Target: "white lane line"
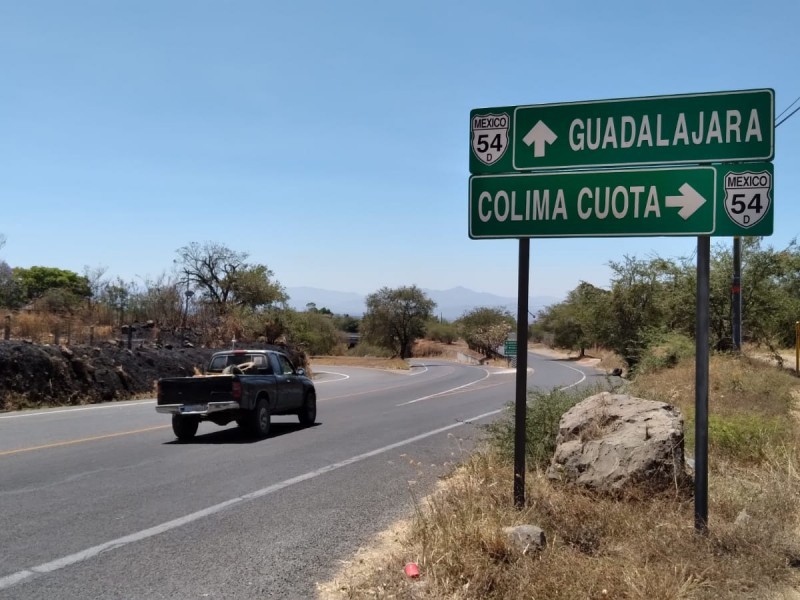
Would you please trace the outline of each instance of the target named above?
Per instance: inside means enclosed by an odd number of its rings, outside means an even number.
[[[350,375],[342,373],[331,371],[316,371],[316,373],[322,374],[337,375],[340,377],[337,379],[333,379],[318,381],[314,381],[314,384],[317,385],[324,383],[328,383],[342,381],[350,378]]]
[[[461,421],[352,457],[300,475],[244,495],[223,502],[184,516],[129,535],[118,538],[54,560],[24,569],[10,575],[0,578],[0,590],[12,587],[38,574],[44,574],[59,570],[129,544],[147,539],[220,512],[240,503],[269,495],[296,484],[365,460],[392,450],[500,413],[507,409],[501,408]]]
[[[156,400],[144,400],[114,404],[106,404],[94,406],[74,407],[61,409],[45,410],[7,415],[0,415],[0,420],[5,419],[9,419],[40,416],[44,416],[62,413],[78,412],[91,410],[118,409],[129,407],[133,407],[150,404],[155,404]]]
[[[485,373],[484,377],[475,381],[456,387],[433,394],[398,404],[395,406],[404,406],[441,396],[476,384],[486,379],[492,375],[487,369],[482,369]]]
[[[584,372],[576,368],[566,365],[561,364],[560,366],[570,369],[577,372],[582,375],[581,379],[567,386],[559,388],[560,391],[563,391],[580,384],[581,383],[586,380],[587,376]]]

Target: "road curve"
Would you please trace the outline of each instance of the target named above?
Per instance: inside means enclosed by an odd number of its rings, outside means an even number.
[[[479,434],[473,425],[494,419],[514,397],[514,372],[433,360],[418,360],[408,373],[326,366],[318,368],[319,425],[303,430],[292,417],[276,417],[271,437],[255,442],[241,435],[237,428],[202,424],[194,443],[176,443],[166,417],[155,413],[153,400],[74,408],[0,414],[0,598],[313,598],[316,581],[324,580],[367,538],[401,515],[468,451]],[[547,388],[588,384],[596,373],[590,368],[530,354],[529,387]]]

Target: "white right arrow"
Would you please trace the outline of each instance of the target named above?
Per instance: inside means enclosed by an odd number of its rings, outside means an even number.
[[[557,135],[540,119],[535,125],[523,138],[523,142],[528,146],[533,145],[534,153],[534,157],[544,157],[546,145],[551,144],[557,139]]]
[[[672,208],[680,208],[678,214],[685,220],[692,216],[707,200],[701,195],[691,186],[685,182],[679,189],[681,195],[675,196],[667,196],[665,206]]]

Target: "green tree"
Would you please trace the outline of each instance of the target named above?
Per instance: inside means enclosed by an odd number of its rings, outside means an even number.
[[[124,315],[131,297],[133,286],[119,277],[114,281],[107,284],[100,295],[100,300],[109,306],[118,317],[118,323],[121,327],[124,321]]]
[[[539,313],[537,321],[532,327],[533,331],[546,331],[553,334],[553,345],[578,350],[582,358],[585,354],[585,349],[589,346],[603,344],[607,339],[610,331],[609,292],[586,282],[581,282],[576,288],[569,292],[565,301],[548,307]]]
[[[49,290],[58,290],[70,296],[72,300],[78,301],[91,297],[91,291],[88,280],[84,277],[74,272],[51,267],[35,266],[26,269],[19,267],[13,269],[13,276],[25,301],[32,301],[42,297]]]
[[[247,306],[255,309],[266,308],[285,303],[288,299],[284,289],[278,282],[273,280],[274,273],[265,266],[259,264],[245,267],[235,275],[233,286],[234,302],[239,305]]]
[[[426,337],[431,340],[447,344],[451,344],[458,339],[458,328],[454,323],[444,322],[437,319],[433,319],[426,325]]]
[[[786,347],[794,345],[794,324],[800,317],[800,248],[794,239],[785,248],[778,250],[771,247],[763,248],[761,238],[744,238],[742,252],[742,278],[743,334],[750,340],[772,346],[776,345]]]
[[[426,322],[431,318],[436,304],[415,285],[392,289],[385,287],[367,296],[366,303],[367,309],[362,321],[362,328],[365,340],[390,350],[404,359],[410,357],[415,340],[424,336]]]
[[[247,263],[248,253],[235,251],[222,244],[210,242],[202,244],[194,242],[178,249],[176,263],[183,280],[200,291],[202,299],[216,307],[220,312],[224,312],[232,305],[246,306],[255,309],[268,307],[285,302],[288,298],[283,287],[272,279],[275,274],[264,265]]]
[[[331,316],[320,312],[299,312],[291,310],[285,310],[285,317],[287,321],[286,338],[289,343],[303,348],[309,355],[328,355],[333,353],[336,346],[342,343],[341,333],[337,328]]]
[[[516,322],[513,316],[507,310],[500,308],[478,307],[464,313],[456,322],[459,330],[469,348],[488,357],[497,353],[497,347],[503,344],[509,333],[514,329]]]
[[[669,315],[666,291],[668,283],[675,282],[677,276],[675,263],[666,259],[656,258],[645,260],[625,256],[623,261],[608,263],[613,272],[611,293],[609,299],[609,315],[608,346],[623,358],[631,368],[638,363],[645,348],[648,330],[664,327]]]
[[[354,334],[359,332],[360,324],[360,319],[353,317],[348,314],[342,315],[334,315],[333,320],[338,330],[348,333],[352,333]]]

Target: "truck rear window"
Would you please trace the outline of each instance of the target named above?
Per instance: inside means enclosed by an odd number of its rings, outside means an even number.
[[[211,362],[208,369],[208,373],[221,373],[227,366],[234,365],[242,365],[246,363],[254,364],[258,368],[268,367],[269,366],[265,356],[261,354],[236,354],[234,355],[223,355],[214,357]]]

